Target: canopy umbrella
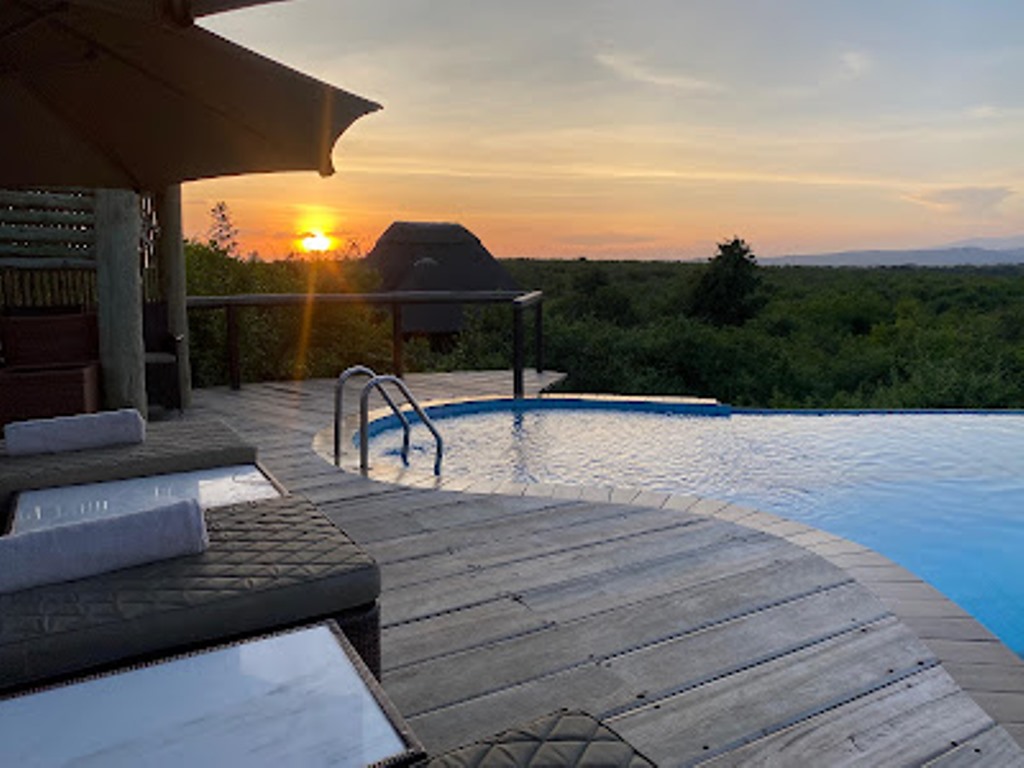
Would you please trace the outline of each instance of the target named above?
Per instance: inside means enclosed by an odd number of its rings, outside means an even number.
[[[152,19],[167,19],[183,24],[191,23],[193,18],[251,6],[285,1],[287,0],[72,0],[77,4],[114,11],[123,15],[129,15]]]
[[[162,220],[160,239],[168,254],[161,267],[172,332],[187,334],[180,214],[180,181],[257,172],[315,170],[326,176],[332,173],[331,151],[338,137],[359,117],[381,108],[376,103],[331,86],[243,48],[191,23],[193,17],[273,0],[0,0],[0,135],[0,188],[23,187],[42,189],[61,187],[114,188],[96,196],[96,251],[101,359],[106,407],[145,406],[141,297],[137,252],[139,237],[138,204],[126,190],[157,193]],[[179,372],[187,392],[187,349]]]
[[[0,113],[7,117],[0,126],[0,186],[80,186],[157,190],[182,181],[255,172],[315,170],[326,176],[334,172],[330,153],[337,138],[359,117],[381,108],[378,104],[332,86],[255,53],[161,10],[164,6],[182,8],[185,15],[254,3],[241,0],[155,0],[134,7],[157,9],[150,14],[121,12],[110,8],[129,7],[123,0],[6,0],[0,7]]]
[[[277,2],[282,2],[287,0],[73,0],[77,3],[105,9],[128,15],[137,15],[152,18],[166,18],[182,23],[190,23],[193,18],[251,6]]]

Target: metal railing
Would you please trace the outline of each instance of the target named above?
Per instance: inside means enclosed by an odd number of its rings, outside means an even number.
[[[335,466],[340,466],[341,450],[341,422],[344,417],[343,410],[343,392],[346,381],[356,375],[367,375],[371,380],[378,379],[378,374],[372,369],[361,364],[347,368],[338,378],[335,386],[334,435],[334,460]],[[377,386],[379,393],[401,422],[404,430],[402,457],[403,463],[408,464],[408,457],[410,442],[411,425],[408,419],[383,387]]]
[[[360,470],[365,475],[369,470],[369,440],[368,429],[369,395],[375,388],[383,393],[383,383],[391,383],[401,391],[407,402],[434,437],[436,446],[434,468],[434,475],[440,475],[443,452],[443,440],[439,432],[406,385],[400,378],[392,375],[374,376],[363,388],[360,400]],[[406,431],[406,440],[408,440],[408,431]],[[408,421],[404,420],[404,424],[408,425]],[[393,409],[397,411],[396,407],[392,405]]]
[[[240,325],[239,315],[242,308],[286,306],[306,306],[316,304],[350,304],[390,308],[392,320],[392,372],[397,376],[404,375],[403,354],[402,307],[409,305],[478,304],[511,303],[513,311],[513,344],[514,396],[521,397],[524,391],[525,343],[524,315],[527,308],[533,307],[535,311],[535,343],[536,369],[539,374],[544,371],[542,324],[543,292],[491,291],[398,291],[383,293],[341,294],[250,294],[226,296],[191,296],[187,298],[187,308],[203,310],[222,309],[226,311],[227,330],[226,337],[226,354],[230,385],[234,390],[241,387]]]

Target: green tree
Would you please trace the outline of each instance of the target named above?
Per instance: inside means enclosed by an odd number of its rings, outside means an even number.
[[[764,302],[761,293],[761,279],[755,257],[744,240],[734,237],[731,241],[719,243],[717,255],[710,259],[706,270],[697,283],[690,302],[690,314],[718,326],[739,326],[755,316]]]
[[[209,245],[222,251],[233,258],[238,258],[238,247],[237,237],[240,231],[234,225],[226,203],[220,200],[210,210],[211,222],[208,232]]]

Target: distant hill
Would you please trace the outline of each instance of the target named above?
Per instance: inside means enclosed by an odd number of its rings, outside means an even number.
[[[994,249],[971,246],[959,246],[929,249],[905,250],[873,250],[785,256],[772,258],[766,257],[758,260],[764,266],[822,266],[843,267],[917,266],[940,267],[967,266],[1024,265],[1024,247],[1005,249]]]
[[[1024,249],[1024,235],[1017,235],[1015,236],[993,237],[978,237],[944,244],[937,247],[946,248],[973,247],[994,250],[1007,250]]]

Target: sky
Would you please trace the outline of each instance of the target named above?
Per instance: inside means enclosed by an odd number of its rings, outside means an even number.
[[[859,249],[931,247],[978,237],[1010,237],[1024,233],[1024,8],[1019,0],[356,0],[290,0],[204,18],[200,24],[240,44],[383,105],[383,110],[359,119],[334,146],[335,176],[323,179],[315,173],[267,174],[194,182],[183,187],[185,234],[205,238],[213,204],[225,201],[239,232],[240,250],[270,259],[301,251],[301,235],[316,232],[331,238],[334,249],[367,251],[392,221],[456,221],[471,229],[497,257],[691,259],[712,257],[720,241],[742,236],[760,257]]]

